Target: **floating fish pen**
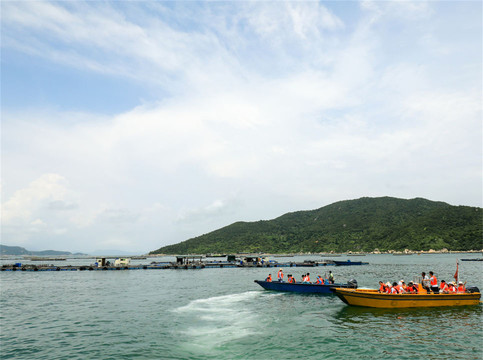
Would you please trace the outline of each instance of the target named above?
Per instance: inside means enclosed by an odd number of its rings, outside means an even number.
[[[109,271],[132,270],[163,270],[168,269],[177,270],[221,268],[279,268],[284,267],[288,268],[297,267],[318,267],[334,265],[360,265],[360,262],[339,262],[332,260],[317,261],[291,262],[281,263],[273,261],[201,261],[201,259],[196,257],[178,257],[176,262],[152,262],[148,264],[132,265],[129,258],[120,258],[111,263],[104,258],[98,258],[94,264],[88,265],[62,265],[62,266],[50,264],[23,264],[19,263],[11,264],[5,264],[0,267],[0,271],[18,271],[22,272],[53,271]]]

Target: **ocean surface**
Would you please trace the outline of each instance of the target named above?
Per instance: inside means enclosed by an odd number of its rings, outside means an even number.
[[[277,268],[220,268],[192,270],[69,271],[51,272],[0,272],[0,359],[278,359],[483,359],[483,305],[463,307],[393,310],[357,308],[347,306],[335,296],[305,295],[270,292],[263,289],[252,280],[265,278],[270,271],[275,276]],[[424,254],[411,256],[371,255],[360,257],[340,256],[334,260],[369,261],[369,265],[336,267],[284,268],[285,275],[292,273],[298,280],[304,272],[310,272],[312,279],[331,270],[339,283],[355,278],[361,287],[376,288],[379,280],[393,281],[417,279],[421,272],[433,271],[439,280],[453,281],[457,259],[482,257],[482,254]],[[459,262],[460,279],[483,290],[483,262]],[[88,265],[93,259],[69,259],[58,264]],[[288,260],[323,259],[319,256],[304,256],[297,258],[272,258],[280,262]],[[148,259],[133,262],[147,264],[152,261],[173,260],[173,258]],[[1,260],[1,264],[21,261]]]

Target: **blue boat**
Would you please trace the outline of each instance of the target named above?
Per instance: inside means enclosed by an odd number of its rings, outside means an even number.
[[[271,282],[259,280],[253,280],[258,284],[267,290],[300,293],[332,294],[331,288],[357,288],[357,280],[351,280],[346,284],[342,284],[338,283],[326,285],[317,284],[301,283],[295,283],[281,282],[275,281]]]
[[[339,261],[333,260],[336,266],[341,266],[358,265],[366,265],[370,264],[368,262],[354,261],[349,260],[345,261]]]

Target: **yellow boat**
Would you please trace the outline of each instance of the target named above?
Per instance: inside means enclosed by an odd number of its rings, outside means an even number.
[[[480,304],[481,292],[466,293],[434,294],[433,293],[427,294],[394,294],[380,293],[374,289],[352,289],[336,288],[331,290],[345,303],[349,305],[365,307],[386,308],[402,308],[425,307],[455,306],[476,305]]]

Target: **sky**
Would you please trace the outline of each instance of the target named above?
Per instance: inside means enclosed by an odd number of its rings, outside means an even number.
[[[269,220],[293,211],[316,209],[341,200],[386,196],[408,199],[420,197],[453,205],[482,206],[482,9],[481,1],[168,1],[2,1],[1,8],[1,244],[36,250],[51,249],[91,253],[107,249],[143,253],[198,236],[239,221]]]

